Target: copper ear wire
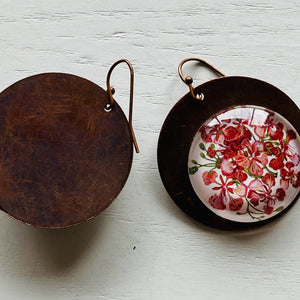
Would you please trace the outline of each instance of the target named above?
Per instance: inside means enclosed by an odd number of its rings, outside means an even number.
[[[195,93],[195,90],[192,84],[193,82],[193,78],[190,76],[185,77],[183,74],[182,69],[183,66],[186,62],[191,61],[196,61],[200,62],[205,65],[209,68],[213,70],[217,75],[221,76],[225,76],[225,74],[204,60],[199,58],[186,58],[188,59],[184,59],[179,65],[178,68],[178,72],[180,77],[185,84],[188,85],[190,92],[193,98],[197,100],[202,100],[205,98],[204,97],[203,93],[197,94],[199,93]]]
[[[133,143],[136,153],[139,153],[139,149],[136,138],[134,132],[132,124],[133,103],[133,98],[134,78],[134,73],[132,65],[127,59],[121,59],[113,64],[109,70],[107,76],[107,91],[109,99],[110,99],[110,103],[106,104],[105,109],[105,110],[109,112],[112,108],[114,101],[113,94],[115,93],[115,89],[110,86],[110,80],[111,74],[114,68],[119,64],[123,62],[127,64],[129,68],[130,72],[130,93],[129,114],[128,121]]]

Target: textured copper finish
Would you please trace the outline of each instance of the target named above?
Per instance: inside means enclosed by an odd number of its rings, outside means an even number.
[[[158,146],[158,162],[160,174],[163,182],[169,194],[178,206],[189,215],[195,219],[216,228],[230,230],[240,230],[262,225],[276,218],[288,209],[266,221],[262,221],[255,223],[240,223],[227,220],[218,216],[208,209],[205,206],[199,199],[192,188],[189,178],[187,164],[189,150],[194,136],[201,125],[213,115],[228,108],[238,105],[255,105],[271,109],[286,118],[295,128],[300,134],[300,111],[296,104],[285,94],[275,87],[265,82],[255,79],[243,77],[223,77],[205,83],[195,88],[197,94],[203,93],[206,98],[202,101],[196,101],[189,92],[172,108],[164,123],[160,135]]]
[[[115,101],[110,112],[104,111],[104,107],[109,101],[107,92],[95,84],[85,79],[73,75],[57,73],[45,73],[24,79],[12,85],[0,94],[0,198],[0,205],[3,211],[23,222],[36,226],[50,228],[59,228],[69,226],[83,222],[97,215],[105,209],[119,193],[126,181],[131,167],[133,151],[131,134],[126,117]]]

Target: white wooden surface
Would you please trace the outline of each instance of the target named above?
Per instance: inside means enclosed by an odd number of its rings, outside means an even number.
[[[104,87],[107,70],[113,62],[124,57],[131,60],[135,69],[135,92],[134,125],[141,150],[135,157],[130,176],[124,189],[111,206],[100,216],[85,224],[65,230],[42,230],[20,224],[4,214],[0,215],[0,299],[295,299],[300,298],[300,207],[298,202],[283,218],[260,229],[245,233],[235,233],[213,230],[195,222],[181,212],[168,196],[161,182],[157,168],[156,157],[157,140],[162,123],[170,109],[187,90],[177,75],[177,65],[184,57],[197,56],[208,60],[227,74],[254,77],[268,81],[284,91],[300,106],[300,4],[298,0],[273,1],[243,0],[136,1],[53,0],[44,1],[0,0],[0,48],[1,58],[0,91],[20,79],[33,74],[51,71],[69,72],[87,78]],[[128,76],[126,66],[121,66],[113,75],[112,81],[117,90],[116,99],[127,110]],[[185,69],[199,84],[213,76],[209,72],[190,66]]]

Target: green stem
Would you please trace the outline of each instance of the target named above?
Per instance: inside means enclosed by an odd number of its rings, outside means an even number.
[[[207,163],[209,164],[200,165],[200,167],[215,167],[215,164]]]
[[[239,212],[238,215],[242,215],[247,214],[253,219],[261,220],[263,216],[259,217],[254,216],[254,214],[264,215],[265,213],[262,211],[256,208],[251,204],[247,198],[246,197],[247,204],[247,208],[245,212],[243,213]],[[252,208],[258,212],[251,211],[250,208]]]
[[[277,178],[277,173],[276,173],[272,171],[266,166],[264,166],[264,170],[265,169],[276,178]]]
[[[211,167],[216,168],[215,165],[216,164],[207,163],[209,164],[204,164],[202,165],[197,163],[197,164],[194,165],[199,168],[202,167]]]
[[[210,159],[206,157],[203,159],[209,160],[207,161],[211,161],[215,163],[216,161],[217,160]]]
[[[261,176],[255,175],[250,173],[248,169],[244,169],[244,170],[248,175],[252,177],[261,179],[263,176]]]
[[[249,205],[250,206],[254,209],[258,211],[259,212],[264,214],[264,211],[258,209],[254,206],[252,205],[250,201],[246,198],[245,198],[247,202]]]

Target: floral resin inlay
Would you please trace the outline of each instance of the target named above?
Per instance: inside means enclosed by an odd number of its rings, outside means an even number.
[[[234,108],[219,114],[202,125],[194,138],[189,152],[188,169],[191,183],[197,195],[206,206],[219,216],[230,220],[242,222],[251,222],[264,220],[273,216],[287,207],[295,198],[299,192],[300,182],[300,174],[299,137],[297,132],[287,120],[278,114],[266,109],[254,106],[245,106]]]

